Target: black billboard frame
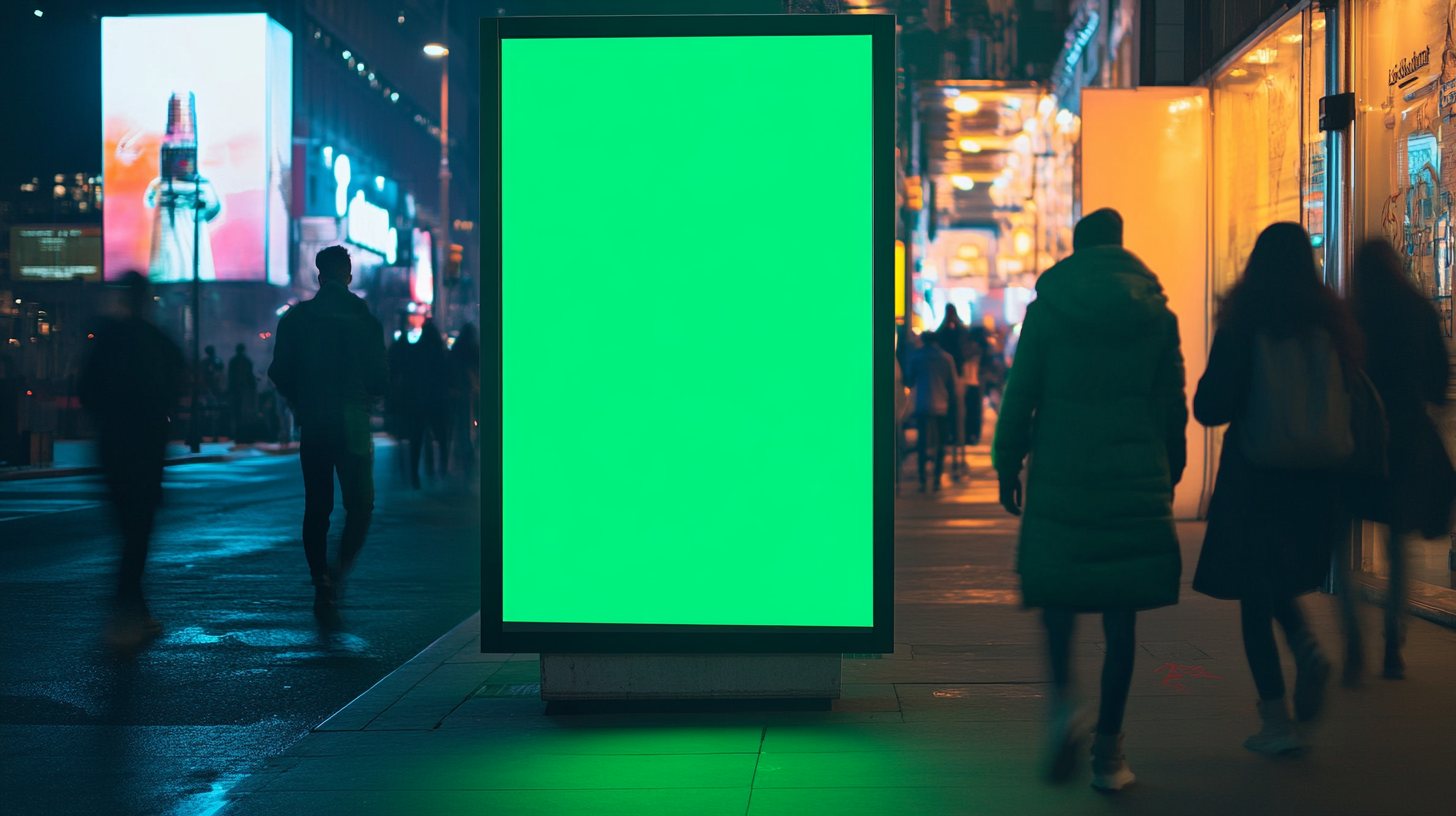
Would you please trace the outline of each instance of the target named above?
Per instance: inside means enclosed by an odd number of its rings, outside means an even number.
[[[685,15],[645,16],[480,18],[481,185],[481,414],[480,419],[482,572],[481,651],[487,653],[888,653],[893,651],[894,601],[894,525],[895,407],[894,403],[895,233],[896,28],[892,15]],[[873,624],[869,627],[829,627],[530,623],[503,621],[502,387],[500,54],[502,40],[516,38],[747,36],[845,36],[871,36],[872,112],[872,274],[873,350],[872,445]]]

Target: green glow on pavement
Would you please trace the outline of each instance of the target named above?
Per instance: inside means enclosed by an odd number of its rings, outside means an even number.
[[[521,622],[832,626],[872,626],[871,41],[869,36],[507,39],[502,44],[504,620]]]

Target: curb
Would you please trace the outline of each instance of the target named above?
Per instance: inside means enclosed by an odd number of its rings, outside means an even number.
[[[88,475],[98,475],[103,473],[101,466],[89,466],[57,468],[51,467],[29,467],[12,470],[0,471],[0,482],[57,478]],[[190,464],[206,464],[230,462],[244,457],[232,454],[209,454],[179,457],[163,460],[164,468]],[[269,456],[295,455],[299,449],[295,446],[287,449],[273,450],[252,449]]]

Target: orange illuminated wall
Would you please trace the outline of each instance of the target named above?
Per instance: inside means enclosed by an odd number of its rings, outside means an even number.
[[[1125,221],[1124,243],[1158,275],[1179,322],[1190,407],[1187,469],[1175,495],[1174,510],[1177,518],[1196,518],[1205,489],[1211,489],[1204,428],[1191,418],[1191,398],[1206,361],[1208,328],[1207,265],[1208,227],[1209,100],[1207,88],[1146,87],[1134,90],[1090,89],[1082,91],[1081,206],[1083,215],[1107,206],[1119,210]]]

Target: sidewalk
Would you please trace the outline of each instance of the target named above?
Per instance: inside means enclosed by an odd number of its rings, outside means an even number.
[[[50,465],[34,466],[0,467],[0,481],[57,478],[101,473],[93,440],[61,440],[54,444],[54,460]],[[184,464],[219,463],[249,457],[268,455],[290,455],[298,452],[297,444],[260,443],[238,446],[232,442],[203,442],[198,453],[192,453],[186,444],[168,443],[164,465],[171,466]]]
[[[1450,692],[1456,665],[1456,633],[1422,620],[1410,621],[1407,682],[1369,680],[1356,692],[1332,686],[1328,715],[1304,758],[1269,759],[1243,750],[1241,741],[1257,728],[1254,688],[1243,656],[1236,603],[1212,600],[1188,590],[1203,525],[1181,524],[1185,585],[1180,605],[1139,616],[1140,649],[1128,711],[1126,751],[1139,783],[1114,798],[1090,790],[1085,764],[1073,784],[1050,789],[1037,776],[1045,690],[1039,618],[1020,608],[1013,564],[1016,521],[1001,512],[984,447],[972,457],[975,480],[927,497],[911,493],[897,502],[897,647],[893,655],[843,661],[843,695],[830,712],[544,715],[536,655],[479,655],[478,616],[468,619],[237,786],[224,815],[421,814],[736,814],[875,814],[1151,814],[1387,816],[1456,813],[1456,696]],[[1087,698],[1095,698],[1102,642],[1096,619],[1083,616],[1079,628],[1077,676]],[[1328,651],[1338,654],[1336,607],[1329,596],[1309,596],[1304,605]],[[1366,607],[1367,634],[1379,645],[1375,608]]]

